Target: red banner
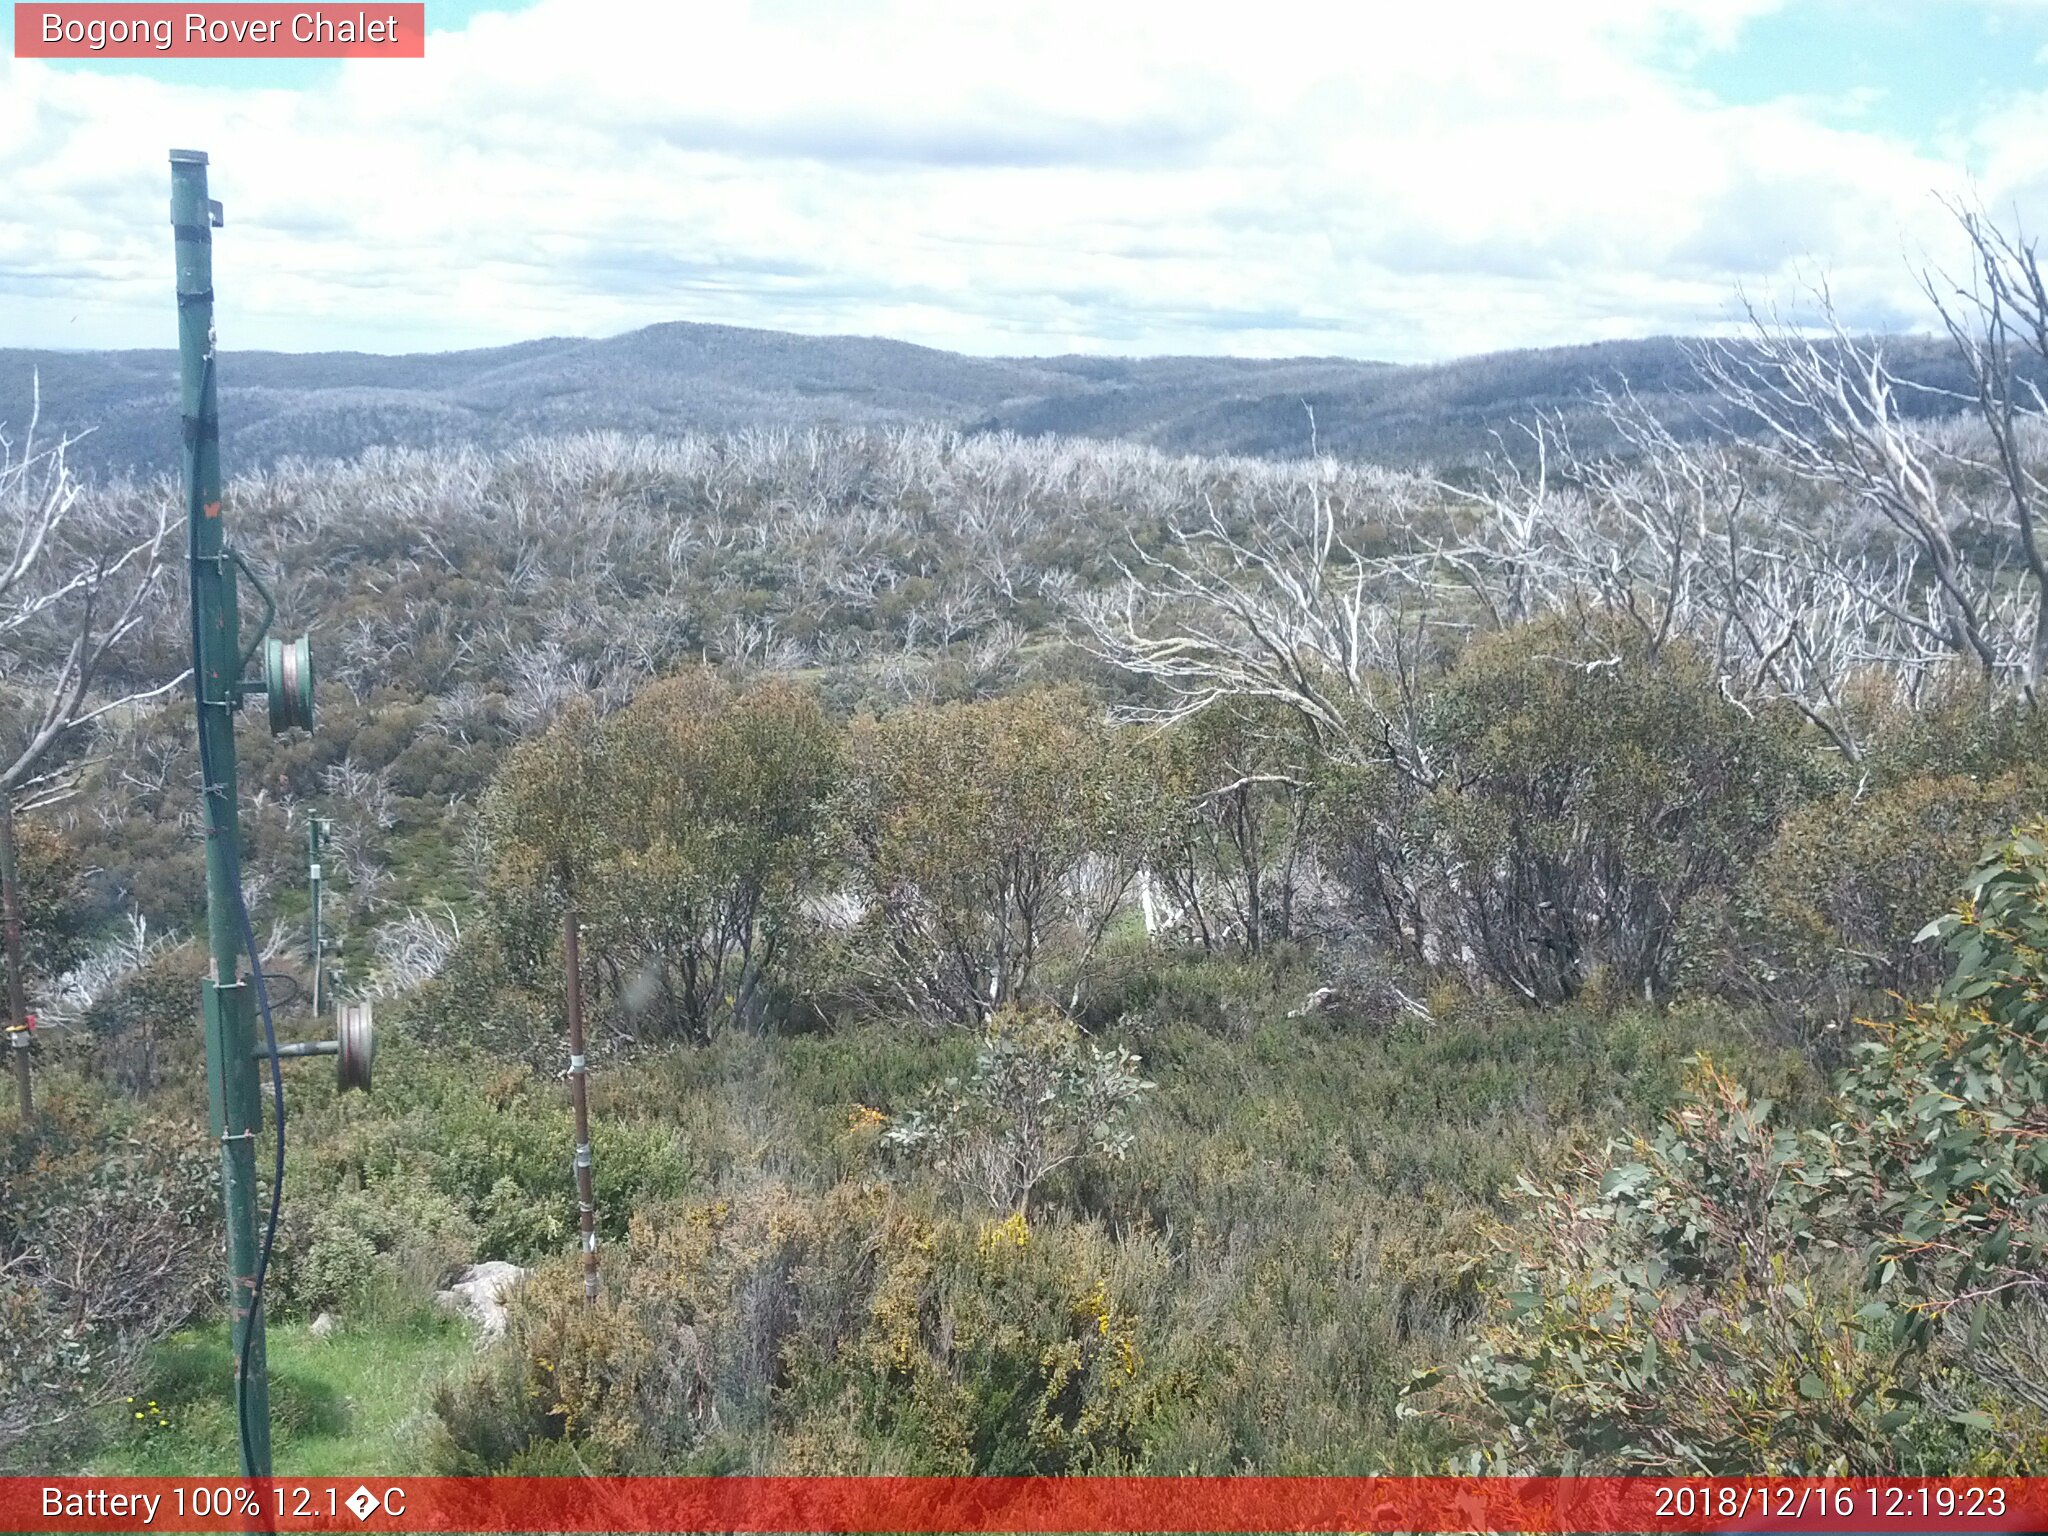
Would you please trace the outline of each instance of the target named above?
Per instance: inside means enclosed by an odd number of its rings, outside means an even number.
[[[319,4],[221,3],[189,5],[94,3],[14,4],[14,56],[46,58],[337,58],[341,57],[424,58],[425,45],[424,3],[368,4]]]
[[[2048,1479],[1448,1478],[558,1478],[164,1479],[0,1478],[0,1530],[50,1532],[837,1532],[1603,1532],[2000,1532],[2048,1530]]]

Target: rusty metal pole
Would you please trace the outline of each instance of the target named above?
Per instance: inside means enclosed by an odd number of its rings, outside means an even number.
[[[595,1304],[599,1291],[599,1267],[595,1221],[594,1183],[589,1128],[586,1049],[580,969],[579,920],[573,904],[564,916],[564,942],[567,1008],[570,1051],[568,1075],[574,1110],[575,1138],[574,1162],[581,1241],[584,1258],[584,1283],[586,1304]]]
[[[30,1060],[31,1039],[27,1019],[23,976],[22,929],[12,805],[5,795],[0,795],[0,920],[4,920],[8,1020],[7,1032],[17,1089],[21,1119],[26,1123],[34,1113]]]

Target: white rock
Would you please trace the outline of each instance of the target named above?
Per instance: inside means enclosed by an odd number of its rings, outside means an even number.
[[[1301,1007],[1289,1011],[1286,1017],[1292,1019],[1305,1017],[1320,1010],[1335,994],[1335,989],[1327,986],[1318,988],[1307,997]]]
[[[313,1337],[324,1340],[332,1336],[339,1329],[339,1321],[331,1313],[323,1311],[310,1323],[309,1332]]]
[[[478,1324],[483,1342],[493,1341],[503,1336],[507,1321],[505,1298],[525,1279],[528,1270],[504,1261],[487,1261],[464,1268],[448,1288],[436,1293],[436,1304],[444,1310],[461,1314]]]

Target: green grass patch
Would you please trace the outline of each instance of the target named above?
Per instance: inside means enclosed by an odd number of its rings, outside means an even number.
[[[428,1405],[434,1385],[472,1356],[472,1334],[458,1322],[420,1322],[397,1326],[349,1326],[323,1341],[301,1324],[274,1325],[268,1332],[274,1468],[279,1475],[328,1476],[411,1473],[421,1469],[431,1421]],[[228,1340],[225,1324],[178,1333],[154,1350],[143,1385],[132,1402],[120,1408],[88,1470],[99,1475],[136,1476],[234,1475],[239,1468]]]

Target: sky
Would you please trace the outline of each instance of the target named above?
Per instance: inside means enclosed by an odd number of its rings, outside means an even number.
[[[2048,225],[2048,0],[1027,0],[428,1],[424,60],[45,62],[0,56],[0,347],[173,346],[167,148],[204,148],[228,223],[215,237],[217,328],[227,349],[438,351],[687,320],[825,334],[881,335],[977,354],[1333,355],[1408,361],[1622,337],[1731,330],[1741,294],[1792,309],[1822,279],[1854,327],[1909,330],[1930,323],[1915,272],[1961,266],[1948,199],[1971,199],[2009,223]]]

